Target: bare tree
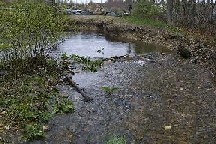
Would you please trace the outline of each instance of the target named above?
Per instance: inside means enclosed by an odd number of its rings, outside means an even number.
[[[173,0],[167,0],[167,20],[169,24],[172,24],[173,20],[172,22],[173,12]]]

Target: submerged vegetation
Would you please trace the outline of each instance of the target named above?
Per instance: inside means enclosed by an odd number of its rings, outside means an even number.
[[[106,95],[110,96],[119,89],[116,87],[110,87],[104,86],[100,88],[106,93]]]
[[[83,64],[82,69],[84,70],[88,70],[92,72],[97,72],[98,67],[99,68],[103,65],[103,61],[101,60],[92,60],[88,57],[82,57],[74,54],[70,56],[72,61],[82,64]]]

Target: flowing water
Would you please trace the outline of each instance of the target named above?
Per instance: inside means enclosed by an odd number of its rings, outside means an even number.
[[[31,143],[52,143],[97,144],[103,144],[115,137],[120,137],[125,139],[129,144],[158,143],[213,143],[216,141],[215,137],[216,125],[216,116],[215,101],[216,91],[211,79],[209,71],[193,63],[189,60],[184,60],[173,54],[163,47],[151,44],[147,44],[139,42],[122,42],[114,38],[110,39],[106,36],[100,34],[90,33],[81,33],[73,35],[61,44],[59,46],[57,50],[53,51],[56,55],[63,53],[70,55],[75,54],[82,56],[96,57],[108,57],[128,55],[133,59],[113,63],[109,62],[105,63],[101,69],[94,73],[83,71],[76,73],[73,78],[85,92],[89,96],[93,98],[93,101],[88,103],[82,101],[82,96],[69,86],[59,85],[59,90],[73,101],[76,111],[72,114],[62,115],[56,116],[49,124],[49,130],[44,141],[35,141]],[[119,89],[108,96],[102,88],[103,86],[110,87],[115,87]]]

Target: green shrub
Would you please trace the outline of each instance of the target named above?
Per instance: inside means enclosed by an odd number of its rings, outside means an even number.
[[[0,1],[0,77],[1,75],[0,84],[0,102],[2,118],[0,124],[0,128],[3,135],[0,141],[4,143],[14,143],[11,138],[15,133],[20,134],[27,140],[31,140],[36,138],[40,138],[44,136],[44,125],[54,114],[58,114],[71,112],[74,110],[73,105],[68,99],[60,95],[55,86],[59,83],[59,77],[62,73],[58,70],[62,68],[58,65],[57,61],[45,56],[45,49],[51,46],[62,36],[62,32],[64,27],[65,19],[64,15],[58,9],[58,7],[54,7],[47,4],[42,0],[14,0],[13,2],[6,4]]]
[[[162,9],[157,5],[150,1],[145,0],[142,0],[138,1],[136,4],[135,2],[134,9],[132,11],[132,15],[136,17],[143,18],[155,18],[161,14],[162,13]]]
[[[2,55],[5,60],[21,58],[44,53],[44,49],[53,44],[60,36],[63,30],[63,26],[65,22],[65,19],[62,13],[55,7],[50,6],[41,0],[18,0],[8,5],[3,4],[5,3],[0,3],[0,50]]]

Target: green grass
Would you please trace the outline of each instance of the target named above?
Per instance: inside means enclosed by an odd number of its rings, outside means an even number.
[[[162,29],[167,30],[170,32],[177,34],[185,34],[183,30],[180,28],[175,26],[169,25],[165,22],[162,21],[149,18],[141,18],[133,16],[127,16],[129,17],[125,17],[124,20],[126,20],[126,22],[140,26],[148,26],[154,28],[158,28]]]
[[[166,23],[161,21],[148,18],[142,18],[131,16],[127,16],[129,17],[125,17],[125,20],[130,23],[138,25],[144,25],[153,27],[162,28],[167,28],[168,26]]]

